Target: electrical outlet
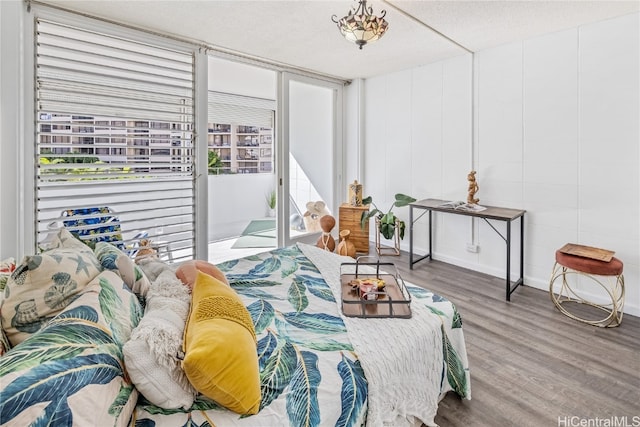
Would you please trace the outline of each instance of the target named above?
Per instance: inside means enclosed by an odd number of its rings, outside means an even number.
[[[479,250],[479,246],[475,244],[469,243],[466,244],[466,249],[468,252],[477,253]]]

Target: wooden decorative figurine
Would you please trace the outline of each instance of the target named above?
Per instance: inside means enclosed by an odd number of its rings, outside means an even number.
[[[332,252],[335,250],[336,245],[335,240],[331,234],[331,232],[334,227],[336,222],[334,217],[330,215],[325,215],[320,218],[320,225],[323,231],[321,237],[317,240],[316,246],[327,251]]]
[[[479,201],[479,199],[475,198],[475,194],[480,189],[476,181],[476,176],[475,178],[476,171],[471,170],[467,177],[469,183],[468,186],[468,193],[467,204],[477,204]]]
[[[356,256],[356,249],[354,243],[349,240],[350,234],[350,230],[346,229],[341,231],[340,231],[339,235],[341,240],[338,245],[336,251],[339,255],[348,256],[355,258]]]
[[[362,184],[360,184],[355,179],[353,183],[349,184],[349,205],[356,207],[362,206]]]

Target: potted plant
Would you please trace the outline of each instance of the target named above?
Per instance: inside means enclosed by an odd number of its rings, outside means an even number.
[[[361,227],[365,228],[368,219],[375,216],[379,224],[379,232],[387,239],[392,239],[397,229],[399,238],[403,239],[406,226],[405,222],[401,220],[393,213],[392,209],[395,207],[403,207],[417,200],[416,199],[405,194],[397,193],[395,196],[395,200],[386,213],[381,211],[374,203],[371,196],[364,198],[362,202],[365,205],[372,205],[374,209],[363,212],[361,218]]]
[[[266,202],[269,209],[269,216],[271,217],[275,216],[276,200],[276,192],[275,190],[271,190],[267,195],[265,195]]]

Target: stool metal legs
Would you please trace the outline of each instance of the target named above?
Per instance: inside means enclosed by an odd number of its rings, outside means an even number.
[[[603,327],[614,327],[619,326],[622,320],[624,301],[624,278],[622,273],[616,276],[598,276],[585,273],[568,268],[556,262],[553,268],[549,287],[550,296],[556,307],[565,315],[575,320],[596,326]],[[603,288],[612,302],[600,304],[588,300],[576,293],[567,279],[568,275],[577,275],[589,278]],[[607,315],[603,318],[599,320],[592,320],[586,319],[568,311],[563,304],[568,302],[572,303],[585,304],[596,308],[605,312]],[[554,292],[554,283],[561,278],[561,284],[559,292]]]

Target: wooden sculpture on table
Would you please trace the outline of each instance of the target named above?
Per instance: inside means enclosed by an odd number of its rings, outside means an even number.
[[[349,191],[349,203],[351,206],[358,207],[362,206],[363,192],[363,188],[361,183],[360,185],[356,179],[354,182],[350,184],[348,189]]]
[[[351,258],[356,258],[356,249],[354,243],[349,240],[350,234],[350,230],[346,229],[339,232],[340,241],[337,247],[336,251],[339,255],[348,256],[353,257]]]
[[[317,240],[316,246],[327,251],[332,252],[335,250],[336,245],[335,240],[331,234],[331,232],[334,227],[336,222],[334,217],[330,215],[325,215],[320,218],[320,225],[322,229],[322,233],[321,237]]]
[[[472,170],[467,176],[468,182],[468,193],[467,204],[477,204],[479,201],[479,199],[475,198],[475,194],[478,192],[479,188],[475,177],[476,171]]]

